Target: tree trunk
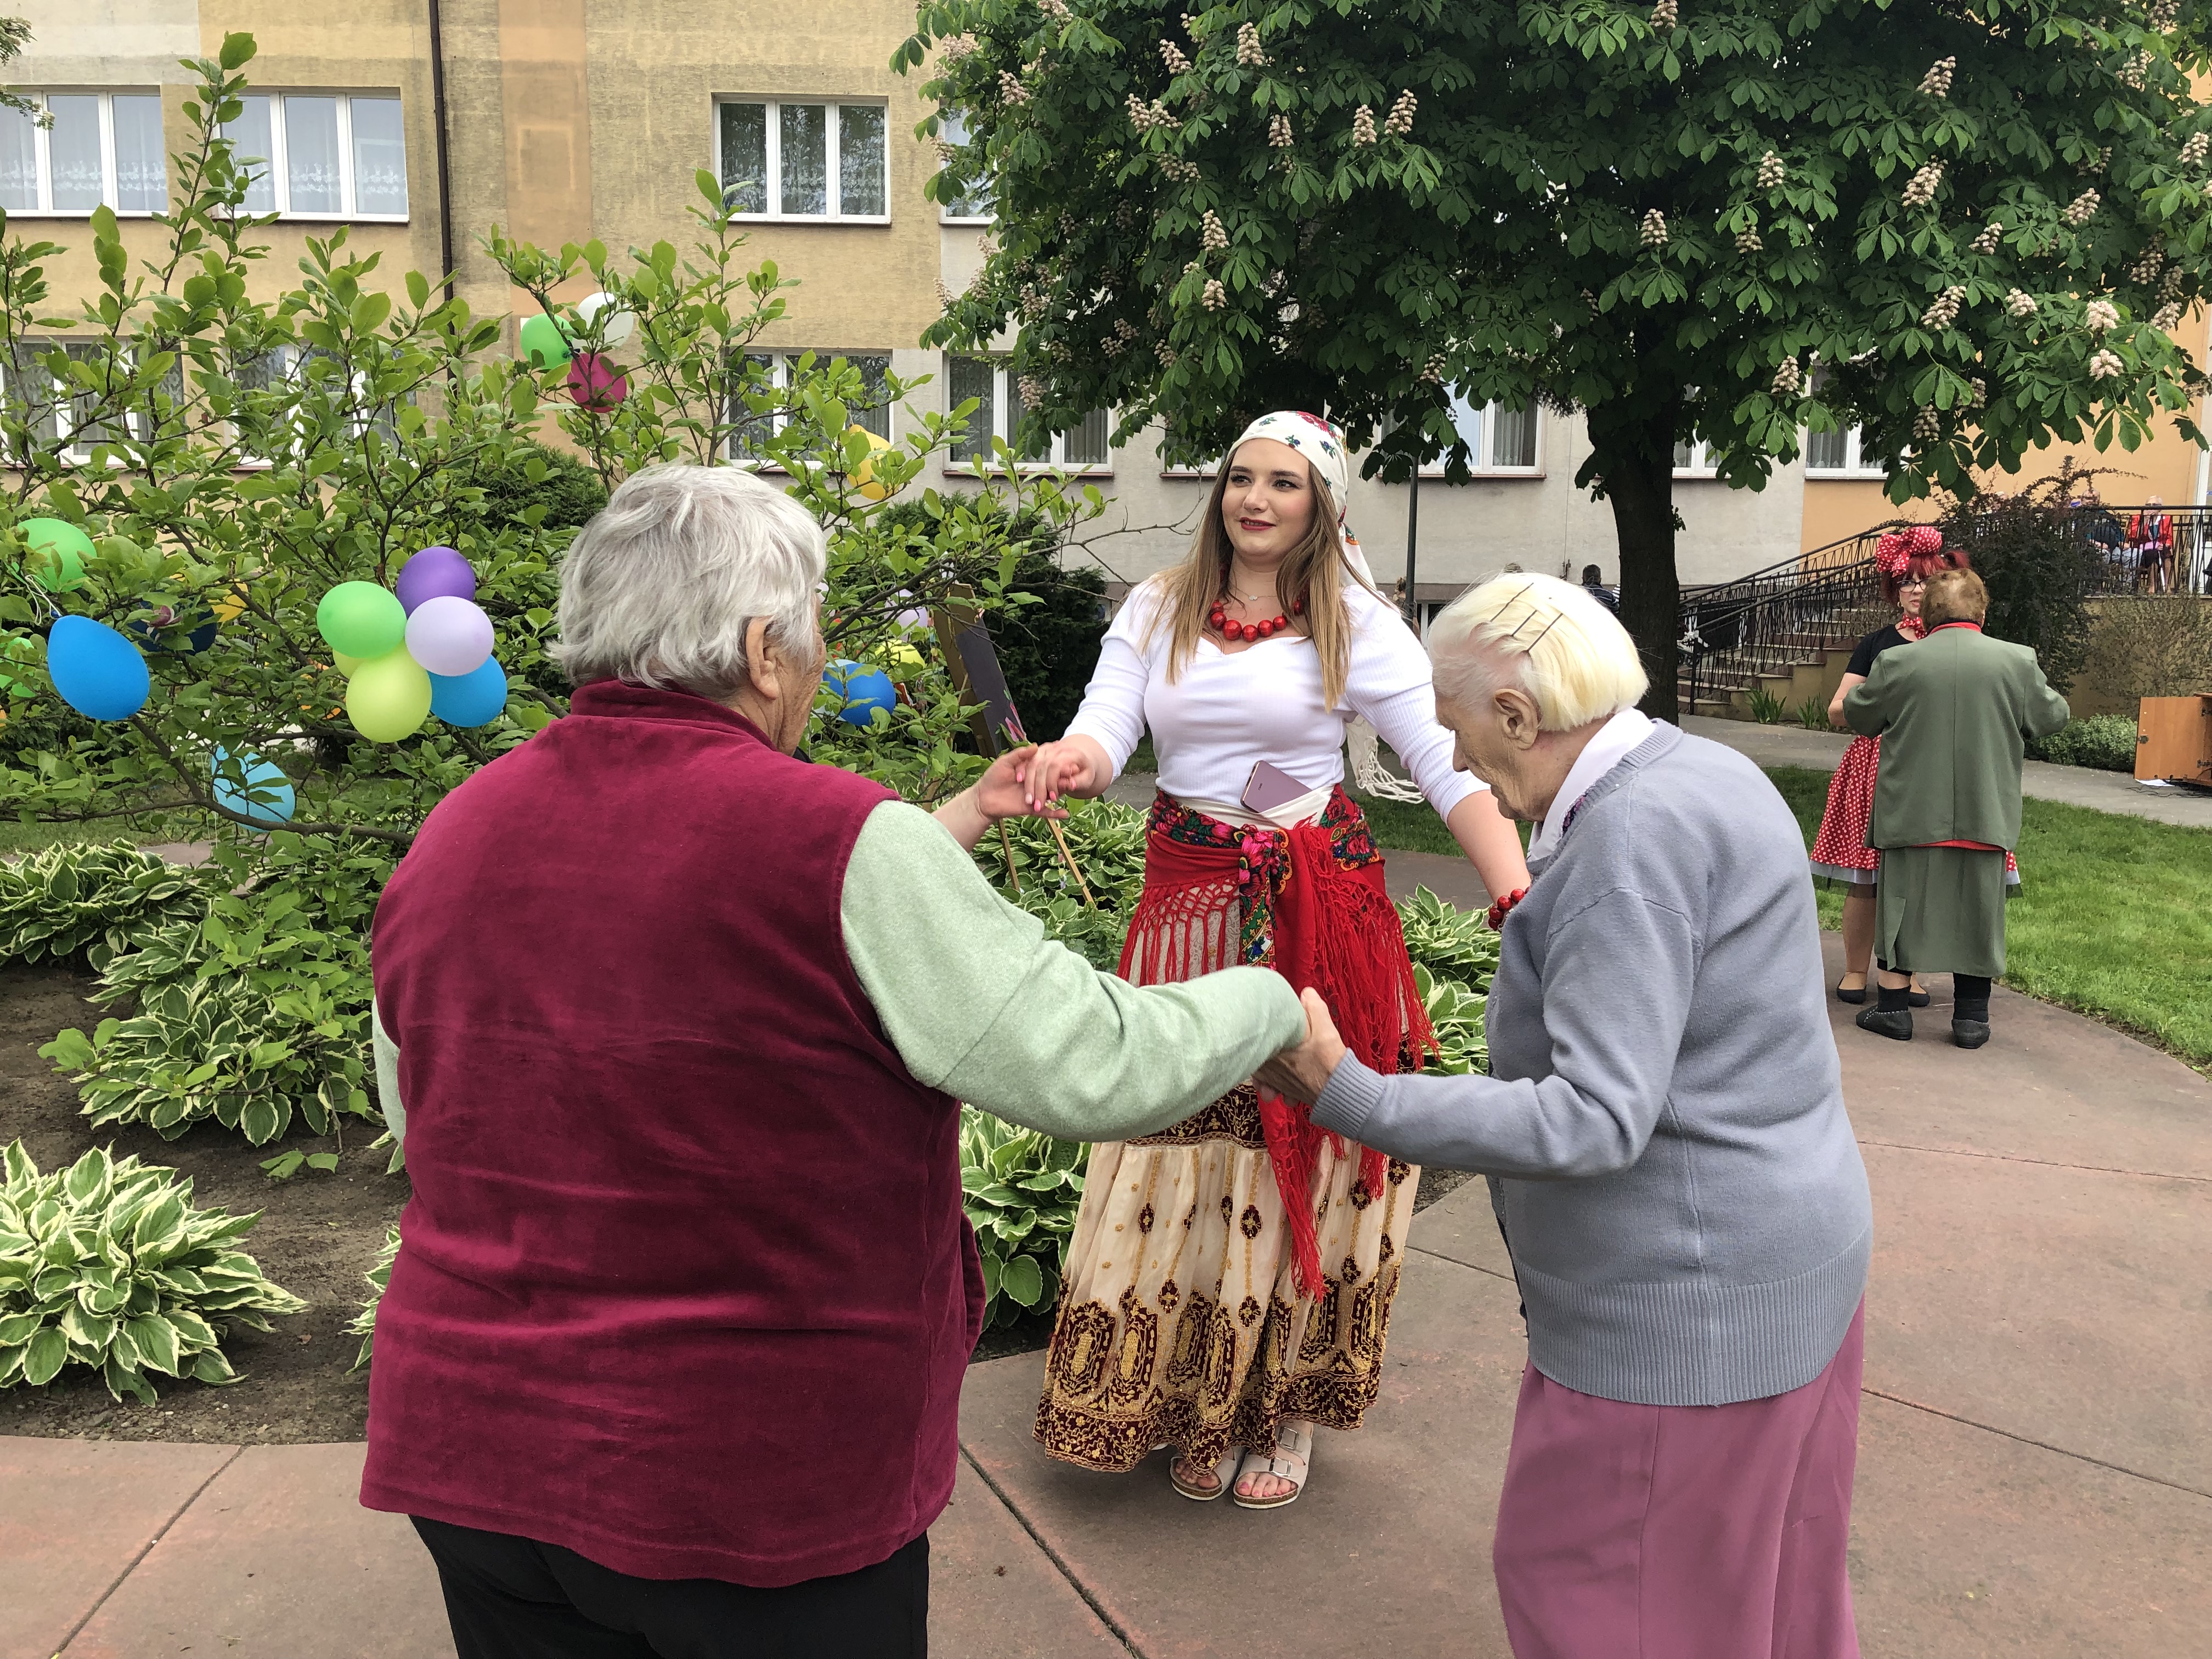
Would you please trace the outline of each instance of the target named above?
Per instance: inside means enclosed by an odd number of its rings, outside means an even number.
[[[1594,475],[1602,484],[1614,516],[1620,552],[1621,620],[1637,647],[1650,684],[1639,707],[1651,718],[1678,722],[1678,671],[1680,599],[1675,562],[1675,514],[1672,500],[1673,410],[1644,422],[1602,431],[1592,421]]]

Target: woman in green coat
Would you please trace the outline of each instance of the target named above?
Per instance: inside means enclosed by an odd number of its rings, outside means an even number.
[[[1913,1028],[1908,998],[1911,975],[1948,971],[1954,975],[1953,1037],[1960,1048],[1975,1048],[1988,1042],[1990,982],[2003,970],[2006,855],[2019,840],[2024,742],[2055,732],[2069,717],[2068,704],[2046,682],[2031,648],[1984,635],[1989,595],[1980,578],[1969,570],[1946,570],[1931,575],[1921,608],[1928,635],[1911,649],[1886,652],[1844,700],[1844,717],[1855,732],[1883,738],[1867,844],[1881,852],[1875,942],[1880,1002],[1856,1017],[1860,1027],[1897,1040],[1910,1040]]]

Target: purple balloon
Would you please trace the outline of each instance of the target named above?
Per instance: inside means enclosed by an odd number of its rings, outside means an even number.
[[[494,641],[493,624],[484,612],[471,601],[452,595],[439,595],[425,600],[407,620],[406,650],[417,664],[432,674],[458,678],[472,672],[490,655]]]
[[[400,571],[396,584],[397,594],[405,611],[411,613],[428,599],[448,596],[472,601],[477,587],[476,575],[465,558],[453,548],[439,545],[424,548],[413,556]]]

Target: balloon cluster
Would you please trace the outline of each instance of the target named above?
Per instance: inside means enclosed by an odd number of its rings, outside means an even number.
[[[95,720],[118,721],[128,719],[142,708],[151,693],[150,674],[141,650],[120,631],[87,617],[64,614],[55,621],[47,638],[47,668],[57,692],[70,707]],[[67,592],[82,586],[88,579],[85,566],[95,551],[91,538],[80,527],[62,520],[41,517],[24,520],[17,526],[31,553],[26,568],[49,592]]]
[[[588,413],[611,413],[628,395],[627,379],[610,356],[594,350],[576,351],[574,340],[552,314],[542,313],[525,319],[520,327],[520,343],[524,357],[539,370],[550,371],[568,364],[567,389],[573,400]],[[576,306],[577,316],[588,329],[603,313],[610,313],[602,334],[608,346],[620,345],[634,331],[636,318],[614,295],[595,292]]]
[[[400,571],[395,593],[372,581],[348,581],[329,590],[317,607],[317,626],[348,678],[344,709],[358,733],[374,742],[395,742],[411,734],[433,714],[450,726],[472,728],[488,724],[505,708],[507,690],[505,674],[492,654],[493,630],[489,618],[474,601],[477,578],[467,561],[451,547],[432,546],[415,554]]]

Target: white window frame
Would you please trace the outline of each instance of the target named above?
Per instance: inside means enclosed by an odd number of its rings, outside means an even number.
[[[948,143],[963,144],[969,140],[963,118],[955,111],[940,110],[939,115],[939,139]],[[939,202],[939,223],[948,226],[963,227],[988,226],[995,222],[994,216],[988,212],[978,215],[957,213],[951,205]]]
[[[740,211],[732,216],[744,222],[799,224],[889,225],[891,222],[890,125],[886,99],[812,95],[718,94],[713,100],[712,137],[714,176],[728,191],[724,167],[721,109],[728,105],[759,105],[765,108],[766,212]],[[781,210],[781,107],[785,105],[821,105],[835,112],[825,138],[826,212],[820,214],[785,214]],[[870,107],[883,112],[884,211],[877,215],[842,213],[842,155],[844,124],[842,112],[846,106]]]
[[[1692,440],[1686,447],[1690,453],[1686,460],[1679,462],[1673,467],[1672,476],[1678,479],[1712,479],[1717,477],[1717,461],[1710,446],[1703,438]]]
[[[1491,459],[1495,449],[1489,441],[1494,429],[1492,423],[1504,411],[1500,403],[1493,399],[1479,410],[1456,395],[1450,399],[1450,411],[1455,432],[1468,442],[1473,456],[1471,470],[1478,477],[1539,478],[1544,475],[1544,426],[1539,409],[1525,410],[1534,421],[1534,436],[1532,461],[1528,465],[1501,465]],[[1439,456],[1420,465],[1419,477],[1443,480],[1448,475],[1447,458]]]
[[[753,350],[741,354],[745,360],[768,359],[769,385],[776,390],[788,390],[793,368],[810,354],[822,368],[840,359],[850,365],[863,358],[882,358],[887,376],[890,374],[891,349],[799,348],[787,349]],[[734,446],[736,434],[732,432],[724,446],[724,457],[730,464],[752,470],[782,473],[786,470],[773,459],[737,454]],[[787,411],[777,410],[763,418],[745,415],[747,419],[767,418],[771,435],[781,433],[789,419]],[[891,426],[892,404],[886,404],[872,413],[880,413],[886,427]],[[888,431],[876,434],[890,441],[893,434]],[[854,418],[850,423],[866,425],[865,422]],[[860,413],[848,408],[848,417]]]
[[[356,198],[352,107],[355,97],[400,102],[402,112],[402,141],[405,142],[405,100],[399,90],[343,90],[296,87],[281,90],[261,88],[250,90],[245,96],[267,98],[270,106],[270,155],[259,159],[265,167],[279,221],[315,222],[410,223],[415,198],[412,176],[408,179],[409,211],[395,215],[353,211],[350,205]],[[337,212],[295,211],[290,208],[286,126],[282,103],[287,96],[337,99],[337,149],[340,167],[342,209]],[[411,175],[412,155],[405,162]]]
[[[1109,426],[1106,459],[1097,462],[1070,462],[1065,459],[1066,432],[1053,434],[1048,458],[1017,459],[1016,471],[1042,473],[1060,471],[1088,477],[1110,477],[1114,472],[1111,410],[1105,411]],[[992,438],[1003,439],[1011,446],[1020,418],[1013,413],[1012,402],[1018,399],[1018,378],[1012,374],[1005,361],[981,356],[979,360],[991,362],[994,375]],[[949,477],[1002,476],[1006,471],[995,459],[956,459],[947,455],[942,471]],[[952,361],[978,354],[945,354],[943,380],[947,394],[946,414],[957,405],[951,400]]]
[[[1801,451],[1806,457],[1805,476],[1810,481],[1835,481],[1886,482],[1889,476],[1887,468],[1878,464],[1869,465],[1863,457],[1863,426],[1854,425],[1845,432],[1845,464],[1840,468],[1814,467],[1808,458],[1814,434],[1808,428],[1803,429]]]
[[[163,146],[163,205],[162,209],[121,209],[112,100],[118,95],[159,98],[159,88],[84,88],[58,87],[22,93],[45,112],[52,96],[93,96],[98,100],[102,176],[101,203],[122,218],[147,219],[167,210],[169,182],[167,176],[166,128]],[[96,209],[63,209],[53,206],[50,127],[35,122],[33,127],[38,202],[34,207],[10,210],[14,216],[88,219]]]

